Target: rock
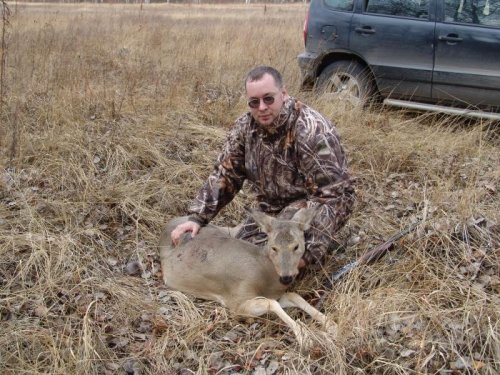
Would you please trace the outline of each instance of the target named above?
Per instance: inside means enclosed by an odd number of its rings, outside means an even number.
[[[137,261],[132,261],[128,262],[125,268],[126,273],[131,276],[134,276],[139,274],[142,268],[139,262]]]

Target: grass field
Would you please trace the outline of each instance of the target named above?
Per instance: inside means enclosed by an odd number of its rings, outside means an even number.
[[[299,91],[300,76],[295,57],[303,49],[302,28],[306,5],[214,5],[210,6],[166,5],[90,5],[28,5],[13,2],[5,36],[0,138],[0,374],[377,374],[463,373],[496,374],[500,371],[499,274],[500,239],[499,216],[500,144],[496,125],[431,114],[413,114],[377,108],[370,112],[352,111]],[[325,313],[339,324],[339,337],[329,337],[299,312],[289,311],[293,318],[302,320],[315,343],[311,350],[302,354],[292,333],[274,316],[242,322],[217,303],[200,301],[162,287],[157,246],[160,230],[167,220],[182,213],[207,176],[231,122],[246,109],[241,80],[253,65],[271,64],[283,72],[289,91],[337,122],[357,183],[358,198],[352,218],[336,239],[344,249],[331,256],[323,272],[308,276],[295,287],[305,298],[314,298],[327,274],[419,219],[426,219],[419,229],[398,242],[395,250],[373,265],[363,266],[335,284],[324,305]],[[247,189],[219,215],[217,222],[232,225],[241,220],[252,195]]]

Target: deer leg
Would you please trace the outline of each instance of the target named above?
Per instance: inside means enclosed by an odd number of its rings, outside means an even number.
[[[333,335],[336,335],[336,324],[315,308],[306,301],[298,294],[289,292],[284,294],[279,300],[279,303],[282,308],[292,307],[296,307],[303,310],[315,320],[325,327],[326,330]]]
[[[258,317],[270,312],[275,313],[294,333],[300,346],[305,347],[310,346],[300,325],[287,314],[276,300],[270,299],[263,297],[257,297],[243,302],[238,308],[236,314]]]

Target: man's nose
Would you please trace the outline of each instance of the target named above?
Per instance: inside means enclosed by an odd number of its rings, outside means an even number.
[[[258,109],[260,110],[264,110],[268,108],[268,107],[267,103],[266,105],[263,99],[260,99],[259,101],[259,105]]]

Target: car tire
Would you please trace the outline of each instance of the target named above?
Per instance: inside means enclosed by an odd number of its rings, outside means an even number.
[[[356,61],[348,60],[342,60],[330,64],[322,71],[317,80],[315,87],[315,91],[325,99],[342,103],[347,107],[358,108],[362,108],[369,104],[375,97],[376,90],[371,73],[368,69]]]

